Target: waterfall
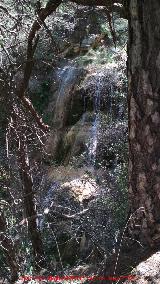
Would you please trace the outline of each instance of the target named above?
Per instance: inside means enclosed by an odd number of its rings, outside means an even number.
[[[62,69],[58,71],[58,74],[57,74],[60,79],[60,85],[59,92],[58,101],[65,93],[65,89],[70,85],[70,81],[71,81],[74,75],[75,69],[75,67],[71,65],[68,65],[66,66]]]
[[[95,77],[95,88],[93,98],[93,109],[94,113],[93,120],[91,128],[89,141],[87,146],[88,150],[88,158],[89,166],[93,167],[94,169],[96,161],[96,156],[98,140],[98,132],[100,120],[100,111],[101,95],[103,84],[104,75],[101,73],[97,74],[96,72]]]
[[[58,96],[57,100],[56,105],[54,120],[59,128],[63,127],[65,112],[66,107],[69,99],[70,94],[70,90],[71,90],[74,84],[74,80],[75,80],[77,75],[76,70],[77,70],[75,66],[72,65],[68,65],[61,69],[57,72],[57,77],[58,77],[60,82],[60,86],[58,92]]]
[[[110,108],[109,112],[110,116],[110,120],[112,121],[113,117],[112,118],[113,114],[113,87],[111,83],[110,90]]]
[[[118,114],[118,118],[119,122],[121,120],[123,120],[124,110],[124,105],[123,104],[119,104]]]

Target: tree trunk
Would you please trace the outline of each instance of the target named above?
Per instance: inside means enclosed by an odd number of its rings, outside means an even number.
[[[30,237],[33,249],[33,252],[35,259],[37,269],[42,268],[45,262],[44,261],[44,255],[43,246],[40,233],[37,227],[36,219],[37,217],[34,201],[33,183],[32,178],[31,171],[29,163],[29,160],[27,147],[25,134],[21,133],[20,132],[19,139],[19,150],[18,154],[19,170],[23,188],[24,206],[25,215],[26,221],[28,225],[28,229],[29,237]]]
[[[6,257],[7,263],[9,265],[11,273],[11,283],[15,283],[16,280],[18,280],[18,273],[19,267],[16,260],[16,255],[14,245],[11,239],[7,234],[6,225],[5,219],[2,212],[0,212],[0,246]]]
[[[160,241],[160,0],[128,0],[129,18],[129,33],[128,56],[128,94],[129,112],[129,191],[131,203],[132,218],[131,230],[141,241],[151,245],[157,245]]]

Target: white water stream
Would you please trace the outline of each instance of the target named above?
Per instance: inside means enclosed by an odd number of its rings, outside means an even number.
[[[102,88],[103,90],[104,77],[103,73],[99,73],[98,75],[96,72],[95,77],[95,90],[93,98],[93,107],[94,115],[92,124],[91,128],[89,141],[87,146],[88,150],[88,154],[89,166],[93,167],[94,169],[96,161],[96,156],[98,140],[98,134],[100,119],[100,114],[101,98]]]

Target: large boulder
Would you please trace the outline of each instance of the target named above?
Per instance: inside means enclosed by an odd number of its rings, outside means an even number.
[[[125,284],[159,284],[160,282],[160,253],[159,251],[155,253],[145,261],[140,263],[133,271],[132,274],[135,275],[135,280],[128,281],[130,280],[125,281]]]

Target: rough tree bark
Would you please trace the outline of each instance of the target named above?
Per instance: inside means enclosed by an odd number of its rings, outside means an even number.
[[[129,190],[131,205],[131,209],[133,214],[132,223],[130,226],[131,232],[142,241],[152,246],[157,245],[160,241],[160,133],[159,129],[160,125],[160,0],[145,0],[141,1],[137,0],[128,0],[129,18],[129,33],[128,56],[128,83],[129,123]]]

